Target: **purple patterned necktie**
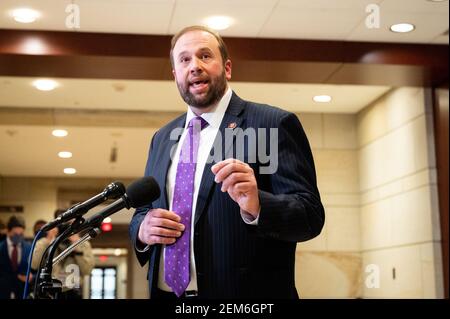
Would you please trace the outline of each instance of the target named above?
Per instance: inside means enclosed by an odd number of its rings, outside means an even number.
[[[200,131],[209,124],[202,117],[196,117],[190,120],[188,127],[188,132],[185,138],[181,150],[176,175],[172,206],[172,210],[180,216],[185,229],[182,235],[174,244],[166,246],[165,255],[165,282],[179,298],[184,293],[190,281],[190,245],[191,223],[195,173],[199,143]]]

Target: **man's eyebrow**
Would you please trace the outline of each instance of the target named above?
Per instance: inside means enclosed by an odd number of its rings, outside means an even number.
[[[198,48],[197,52],[206,52],[213,53],[213,49],[212,51],[211,48],[205,47],[203,47],[199,49]],[[185,50],[178,53],[177,57],[178,59],[184,55],[189,53],[189,51],[187,50]]]
[[[177,56],[179,57],[187,53],[186,49],[185,51],[180,52]]]
[[[199,49],[198,48],[197,52],[202,52],[207,51],[212,53],[213,52],[211,48],[207,47],[203,47]],[[185,50],[181,52],[177,55],[179,57],[189,52],[186,50]]]
[[[208,47],[203,47],[198,50],[199,51],[203,52],[202,51],[214,52]]]

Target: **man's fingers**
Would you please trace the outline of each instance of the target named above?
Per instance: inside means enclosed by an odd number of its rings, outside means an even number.
[[[160,236],[169,237],[180,237],[182,233],[179,231],[169,229],[161,227],[152,227],[150,230],[150,236],[156,235]]]
[[[180,216],[173,212],[167,210],[161,209],[156,209],[151,211],[147,219],[147,223],[150,227],[155,226],[161,226],[167,228],[176,230],[183,231],[185,227],[182,223],[180,223],[181,219]]]
[[[217,163],[211,167],[212,172],[215,174],[222,168],[226,165],[233,162],[238,161],[235,159],[227,159]]]
[[[229,159],[224,160],[218,163],[217,163],[211,167],[212,172],[215,174],[225,166],[229,164],[234,164],[232,163],[241,164],[247,165],[245,163],[239,160],[233,158],[229,158]]]
[[[224,179],[222,185],[221,190],[222,192],[226,192],[227,191],[229,187],[231,187],[237,183],[247,181],[249,181],[251,177],[248,173],[241,173],[233,172]]]
[[[167,229],[162,227],[151,227],[145,230],[144,231],[143,237],[144,238],[140,239],[143,243],[152,245],[155,244],[171,244],[175,242],[177,238],[181,236],[182,232],[174,230]]]
[[[181,219],[176,213],[163,209],[150,209],[148,212],[139,228],[138,235],[139,240],[143,243],[150,244],[160,243],[163,244],[171,244],[175,241],[177,237],[180,237],[186,226],[180,223]]]
[[[175,213],[174,212],[162,209],[152,209],[154,210],[150,210],[149,213],[150,214],[154,217],[170,219],[176,222],[182,221],[181,220],[180,216]]]
[[[176,240],[175,238],[165,237],[156,236],[154,235],[155,236],[150,236],[148,245],[149,244],[163,244],[168,245],[172,244],[176,242]]]
[[[234,184],[232,187],[232,191],[236,193],[244,193],[248,191],[251,188],[252,184],[251,182],[241,182]]]
[[[218,170],[215,177],[215,181],[218,183],[223,181],[225,179],[231,174],[235,172],[248,173],[252,172],[252,169],[246,164],[242,162],[235,162],[227,164]]]
[[[167,219],[163,218],[154,218],[153,221],[153,225],[163,227],[170,229],[181,231],[184,231],[185,227],[183,224]]]

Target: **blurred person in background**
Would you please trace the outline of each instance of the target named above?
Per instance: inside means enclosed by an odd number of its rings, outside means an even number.
[[[23,218],[15,216],[12,216],[7,223],[7,233],[6,240],[3,240],[0,244],[0,299],[21,299],[22,297],[25,284],[28,259],[31,249],[31,245],[24,240],[25,222]]]
[[[0,244],[4,239],[5,241],[7,234],[6,236],[7,230],[5,223],[0,218]]]
[[[40,219],[36,221],[33,227],[34,237],[37,235],[40,230],[40,229],[48,222],[42,219]],[[46,236],[46,232],[44,232],[40,234],[39,238],[36,239],[38,240]]]

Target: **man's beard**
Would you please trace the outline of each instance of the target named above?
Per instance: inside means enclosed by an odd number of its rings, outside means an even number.
[[[177,86],[179,90],[180,94],[185,102],[190,106],[197,108],[206,108],[212,105],[217,103],[222,97],[225,92],[227,85],[225,72],[224,69],[220,76],[213,78],[209,78],[208,86],[208,90],[206,95],[198,96],[193,95],[190,91],[190,86],[187,80],[182,84],[177,81]]]

